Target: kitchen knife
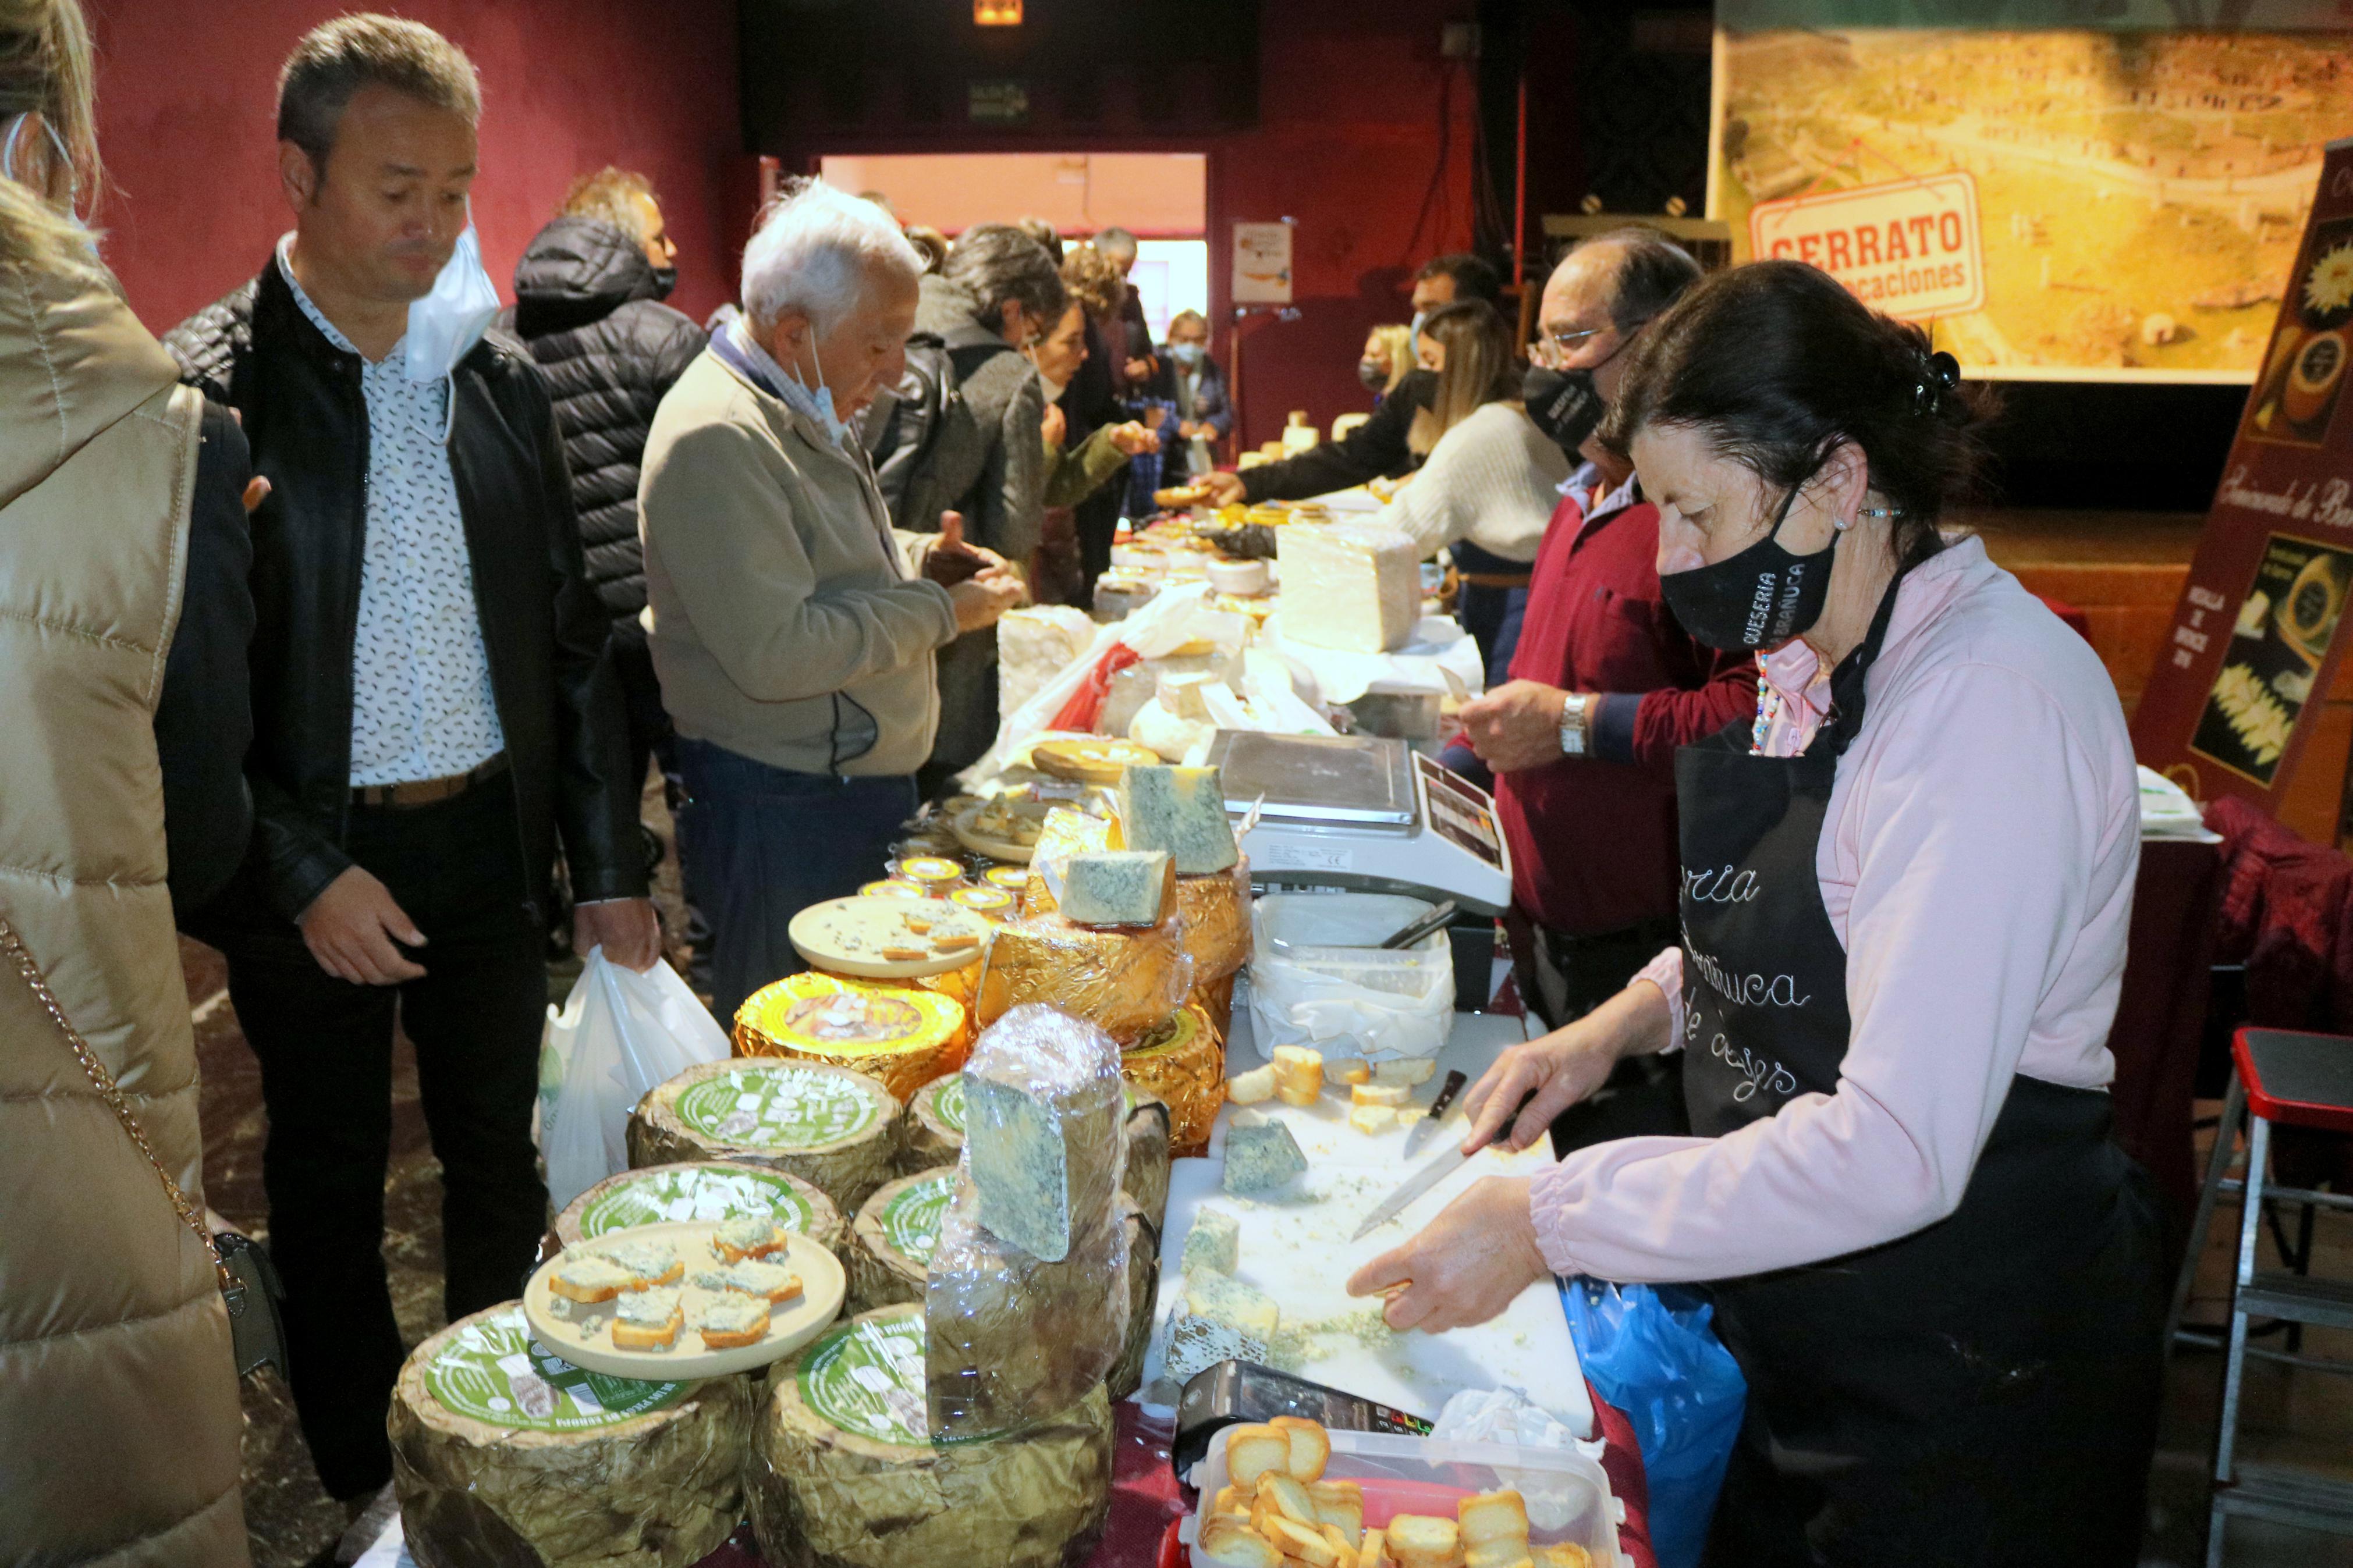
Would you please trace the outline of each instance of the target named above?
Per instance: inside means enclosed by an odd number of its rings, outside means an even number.
[[[1450,1071],[1426,1113],[1409,1129],[1404,1148],[1404,1156],[1409,1161],[1428,1140],[1435,1125],[1445,1117],[1454,1100],[1468,1082],[1464,1072]]]
[[[1410,1176],[1377,1206],[1351,1237],[1351,1242],[1361,1240],[1373,1230],[1394,1216],[1459,1168],[1470,1156],[1464,1155],[1458,1141]],[[1504,1125],[1506,1130],[1535,1096],[1536,1090],[1531,1088]],[[1452,1083],[1441,1093],[1441,1100],[1450,1097],[1461,1085]]]

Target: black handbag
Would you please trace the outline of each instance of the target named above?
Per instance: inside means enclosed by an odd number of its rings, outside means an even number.
[[[12,962],[63,1036],[93,1086],[159,1179],[175,1213],[199,1241],[215,1267],[231,1327],[234,1359],[240,1378],[268,1364],[285,1375],[288,1364],[281,1314],[284,1291],[265,1252],[245,1236],[230,1230],[214,1234],[160,1162],[110,1073],[63,1012],[29,951],[5,917],[0,917],[0,952]]]

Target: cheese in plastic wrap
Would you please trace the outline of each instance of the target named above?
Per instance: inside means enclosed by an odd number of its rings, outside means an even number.
[[[1160,1267],[1160,1226],[1135,1200],[1124,1201],[1122,1212],[1128,1237],[1128,1317],[1122,1352],[1106,1377],[1108,1392],[1113,1400],[1124,1399],[1142,1385],[1142,1371],[1152,1339]]]
[[[1056,914],[1030,915],[998,927],[983,978],[977,1015],[984,1030],[1024,1004],[1045,1004],[1086,1020],[1114,1036],[1132,1038],[1160,1023],[1181,1005],[1193,985],[1192,963],[1185,950],[1183,921],[1176,917],[1152,928],[1097,930],[1076,925]]]
[[[962,1169],[930,1262],[926,1288],[926,1404],[932,1441],[953,1444],[1022,1432],[1053,1417],[1108,1375],[1128,1347],[1130,1231],[1119,1208],[1106,1203],[1092,1226],[1074,1236],[1063,1259],[1048,1262],[992,1234],[980,1223],[978,1195]]]
[[[1117,1045],[1104,1031],[1056,1007],[1030,1005],[1014,1009],[981,1035],[965,1072],[965,1139],[959,1163],[976,1191],[979,1221],[996,1235],[1048,1262],[1060,1262],[1075,1240],[1108,1217],[1124,1173],[1126,1102]]]
[[[1124,1121],[1126,1151],[1122,1190],[1137,1204],[1155,1229],[1163,1223],[1167,1204],[1173,1153],[1170,1107],[1155,1094],[1137,1087],[1131,1079],[1124,1089],[1128,1108]]]
[[[1049,871],[1059,880],[1062,867],[1072,855],[1122,847],[1124,843],[1113,821],[1065,805],[1050,809],[1041,826],[1039,837],[1033,849],[1023,895],[1024,913],[1051,912],[1056,907],[1057,889],[1048,883]]]

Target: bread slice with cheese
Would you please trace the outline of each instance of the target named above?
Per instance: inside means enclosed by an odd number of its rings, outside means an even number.
[[[706,1349],[714,1350],[739,1348],[756,1343],[766,1336],[770,1323],[769,1303],[765,1300],[732,1291],[711,1301],[701,1310],[695,1327]]]
[[[552,1294],[580,1304],[595,1304],[611,1300],[636,1286],[636,1277],[631,1271],[605,1256],[590,1252],[565,1257],[549,1275],[548,1287]]]
[[[723,1261],[733,1264],[746,1258],[760,1258],[789,1247],[788,1235],[766,1215],[741,1215],[721,1223],[711,1242],[714,1252]]]
[[[627,1293],[618,1298],[610,1332],[616,1350],[666,1350],[675,1343],[684,1321],[680,1291],[675,1289],[655,1289]]]

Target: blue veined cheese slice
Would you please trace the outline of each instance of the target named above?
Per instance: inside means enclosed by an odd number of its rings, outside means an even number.
[[[1090,926],[1152,926],[1173,910],[1177,891],[1173,857],[1165,850],[1139,850],[1088,852],[1072,856],[1064,868],[1060,913],[1072,922]]]
[[[1198,1210],[1184,1245],[1180,1266],[1187,1278],[1202,1273],[1233,1274],[1239,1263],[1239,1222],[1234,1216],[1217,1210],[1205,1208]]]
[[[1238,863],[1239,849],[1227,811],[1221,774],[1218,768],[1134,764],[1125,769],[1118,792],[1118,813],[1124,839],[1129,850],[1166,851],[1180,876],[1199,876],[1227,870]]]
[[[1288,1126],[1280,1121],[1269,1120],[1245,1125],[1239,1116],[1228,1130],[1224,1153],[1223,1187],[1231,1194],[1251,1194],[1281,1187],[1307,1169],[1307,1162]]]
[[[1100,1028],[1048,1006],[1017,1007],[983,1034],[963,1075],[966,1102],[965,1162],[976,1191],[978,1222],[996,1236],[1048,1263],[1068,1257],[1074,1235],[1100,1230],[1112,1218],[1122,1163],[1124,1103],[1117,1047]]]
[[[1419,546],[1402,531],[1366,523],[1325,526],[1288,526],[1277,531],[1281,584],[1277,605],[1282,638],[1304,645],[1362,653],[1391,652],[1409,642],[1419,621],[1421,596]]]
[[[1165,1357],[1166,1376],[1180,1384],[1219,1362],[1233,1358],[1265,1363],[1281,1318],[1278,1303],[1267,1294],[1220,1272],[1187,1270],[1177,1301],[1171,1311]]]

